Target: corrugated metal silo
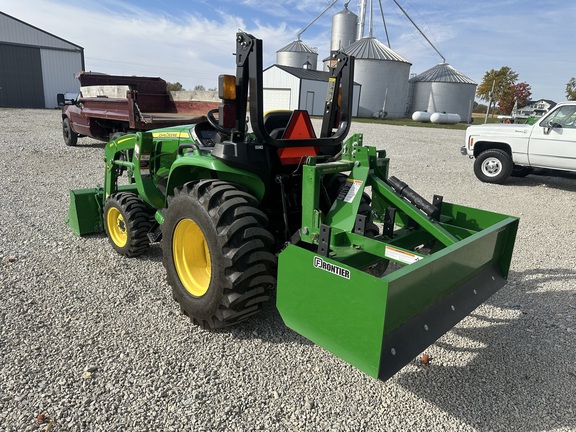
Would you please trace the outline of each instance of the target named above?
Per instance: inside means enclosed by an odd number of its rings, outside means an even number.
[[[344,52],[355,57],[355,68],[354,81],[362,85],[358,117],[371,117],[402,118],[406,116],[408,107],[408,83],[411,63],[373,37],[368,37],[359,40],[346,48]]]
[[[476,91],[477,83],[446,63],[441,63],[410,79],[413,94],[411,108],[411,112],[420,111],[453,113],[459,115],[463,122],[468,122],[471,118],[472,109]]]
[[[299,40],[294,41],[277,51],[277,59],[276,63],[280,65],[309,69],[310,70],[316,70],[318,55],[316,51],[308,46],[298,39]]]
[[[349,10],[348,9],[346,4],[345,9],[333,15],[332,20],[331,43],[331,53],[347,47],[356,41],[357,28],[358,24],[358,16]]]

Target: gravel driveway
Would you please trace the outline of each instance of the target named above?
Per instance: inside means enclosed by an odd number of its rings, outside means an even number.
[[[364,131],[366,144],[385,148],[391,160],[390,172],[427,198],[439,193],[447,201],[521,217],[509,284],[427,350],[432,362],[425,368],[415,360],[387,382],[379,382],[367,376],[286,328],[272,303],[260,315],[235,328],[210,333],[193,327],[173,301],[161,261],[161,250],[157,244],[143,257],[128,260],[115,253],[104,235],[75,237],[65,223],[68,206],[68,190],[95,186],[103,181],[103,143],[81,138],[77,147],[66,147],[62,140],[58,110],[4,110],[0,110],[0,417],[0,431],[226,431],[233,430],[306,431],[366,431],[402,430],[419,431],[576,431],[576,241],[576,174],[538,175],[509,180],[506,185],[484,185],[473,176],[472,161],[459,154],[465,131],[362,124],[353,124],[353,131]]]

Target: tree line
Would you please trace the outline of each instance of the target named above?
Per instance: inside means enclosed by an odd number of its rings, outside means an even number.
[[[173,82],[167,82],[167,90],[170,91],[182,91],[184,90],[183,85],[179,82],[171,83]],[[201,85],[196,85],[193,89],[193,91],[215,91],[218,89],[214,88],[210,88],[206,89],[205,86]]]
[[[497,108],[500,114],[510,114],[516,103],[518,108],[524,107],[530,99],[532,94],[530,85],[525,82],[518,82],[518,74],[509,67],[503,66],[498,70],[492,69],[486,72],[481,83],[477,86],[476,94],[479,99],[488,102],[488,109]],[[572,77],[566,85],[566,96],[567,100],[576,100],[576,77]]]

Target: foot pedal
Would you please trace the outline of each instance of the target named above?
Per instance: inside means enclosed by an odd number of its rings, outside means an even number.
[[[155,223],[147,234],[150,243],[156,243],[162,240],[162,232],[159,224]]]

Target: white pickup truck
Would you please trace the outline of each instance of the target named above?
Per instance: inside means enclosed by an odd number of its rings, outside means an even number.
[[[502,183],[510,176],[523,177],[527,175],[535,168],[543,168],[568,171],[576,171],[576,101],[558,103],[553,109],[533,125],[523,124],[486,124],[467,127],[466,136],[466,144],[461,147],[461,153],[475,159],[474,166],[474,172],[481,181],[491,183]]]

